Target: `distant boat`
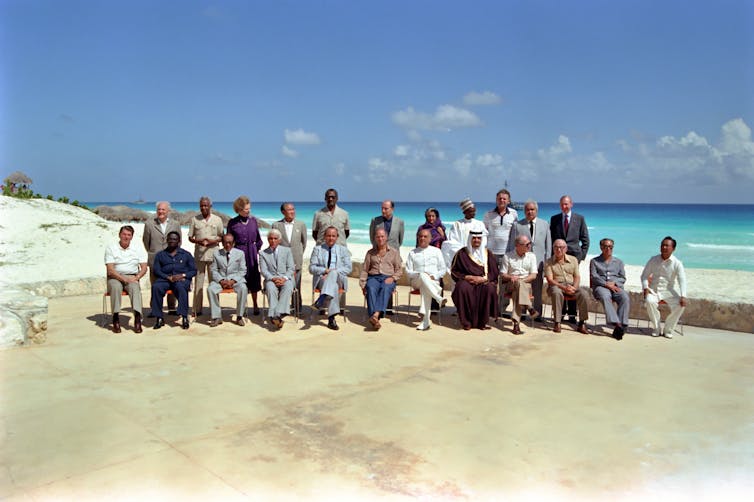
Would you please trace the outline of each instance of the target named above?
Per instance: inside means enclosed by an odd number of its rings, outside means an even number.
[[[145,204],[146,202],[141,196],[140,194],[139,197],[139,198],[132,203],[137,204]]]

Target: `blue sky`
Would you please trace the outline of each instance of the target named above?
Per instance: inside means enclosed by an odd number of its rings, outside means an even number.
[[[0,0],[0,174],[26,171],[38,191],[85,200],[193,200],[205,193],[217,200],[231,200],[243,192],[255,200],[320,200],[326,187],[338,187],[342,200],[457,200],[465,196],[490,200],[507,179],[515,200],[554,201],[565,192],[584,202],[752,202],[754,175],[754,2],[748,1],[352,1],[220,1]]]

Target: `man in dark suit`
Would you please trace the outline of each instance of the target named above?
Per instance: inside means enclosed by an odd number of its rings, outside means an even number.
[[[375,235],[377,229],[382,228],[386,231],[388,238],[388,246],[400,253],[400,247],[402,244],[404,236],[404,221],[394,215],[394,202],[391,200],[386,200],[382,202],[381,211],[381,216],[374,217],[371,221],[369,231],[370,241],[374,247],[375,243]]]
[[[544,262],[552,255],[552,244],[550,228],[548,223],[544,220],[538,217],[538,205],[536,201],[529,199],[524,205],[525,218],[518,221],[511,226],[507,252],[515,251],[515,240],[518,235],[524,235],[528,237],[531,243],[530,251],[534,253],[536,257],[538,268],[537,276],[532,286],[534,298],[532,307],[538,312],[542,312],[542,291],[544,275]],[[541,317],[537,317],[536,322],[542,322]]]
[[[558,239],[563,239],[567,245],[567,254],[575,257],[579,263],[586,258],[589,247],[589,237],[587,225],[583,216],[572,211],[573,202],[569,195],[563,195],[560,200],[561,213],[551,216],[550,225],[551,238],[553,242]],[[575,323],[576,307],[576,301],[567,302],[567,308],[563,310],[569,315],[569,322]]]
[[[272,228],[277,229],[281,234],[280,246],[289,247],[292,253],[295,266],[295,279],[298,298],[298,306],[302,305],[301,300],[301,274],[303,263],[303,257],[307,242],[307,230],[304,222],[296,219],[296,212],[294,204],[290,202],[284,202],[281,206],[282,219],[272,224]]]

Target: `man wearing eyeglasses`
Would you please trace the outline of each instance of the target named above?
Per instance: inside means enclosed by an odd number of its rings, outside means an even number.
[[[603,303],[606,318],[608,323],[614,326],[612,336],[618,340],[622,339],[629,320],[630,302],[630,297],[624,288],[626,277],[624,265],[621,260],[613,256],[614,242],[611,238],[603,238],[599,243],[602,254],[590,260],[590,284],[595,298]],[[614,308],[613,301],[617,304],[618,308]]]
[[[538,203],[530,198],[524,205],[525,217],[514,224],[511,228],[507,252],[513,251],[516,238],[520,235],[525,235],[530,239],[531,245],[530,250],[536,256],[538,268],[537,277],[532,285],[534,298],[532,306],[535,311],[542,312],[542,293],[544,274],[544,263],[552,255],[552,244],[549,223],[538,217]],[[538,316],[535,321],[540,323],[544,320]]]
[[[524,235],[519,235],[515,240],[515,250],[506,254],[503,261],[503,266],[500,273],[505,286],[505,292],[511,295],[513,306],[512,316],[513,324],[512,331],[514,335],[522,334],[520,327],[521,312],[519,307],[524,307],[534,319],[540,314],[531,307],[531,284],[536,280],[537,272],[537,264],[536,257],[530,250],[530,239]]]
[[[553,332],[557,333],[561,332],[562,305],[565,297],[573,298],[578,306],[579,320],[576,330],[583,334],[588,334],[589,330],[586,324],[588,317],[588,311],[587,294],[580,286],[579,264],[576,258],[566,253],[567,249],[566,240],[558,239],[553,242],[553,255],[545,264],[545,276],[549,286],[548,291],[551,297],[554,314],[554,323]]]

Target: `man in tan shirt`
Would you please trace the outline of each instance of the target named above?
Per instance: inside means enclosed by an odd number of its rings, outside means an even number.
[[[189,223],[188,240],[195,244],[194,258],[197,270],[193,300],[193,313],[198,316],[202,315],[204,291],[205,276],[209,275],[208,283],[212,281],[210,270],[213,260],[213,256],[223,238],[223,223],[221,218],[211,212],[212,203],[209,197],[204,196],[199,199],[200,214],[193,217]]]
[[[375,329],[379,329],[381,325],[379,320],[384,314],[397,282],[402,274],[402,262],[398,250],[390,248],[387,243],[387,234],[383,228],[378,228],[375,233],[375,246],[366,253],[360,277],[360,286],[366,296],[369,316],[369,321]]]
[[[557,239],[553,244],[553,256],[547,260],[545,267],[545,275],[548,285],[548,293],[551,297],[555,324],[553,330],[556,334],[561,332],[561,322],[564,296],[573,297],[577,303],[579,315],[579,321],[577,327],[577,331],[584,334],[590,333],[585,323],[588,318],[588,298],[587,293],[579,288],[580,280],[578,258],[566,254],[567,245],[564,239]]]

